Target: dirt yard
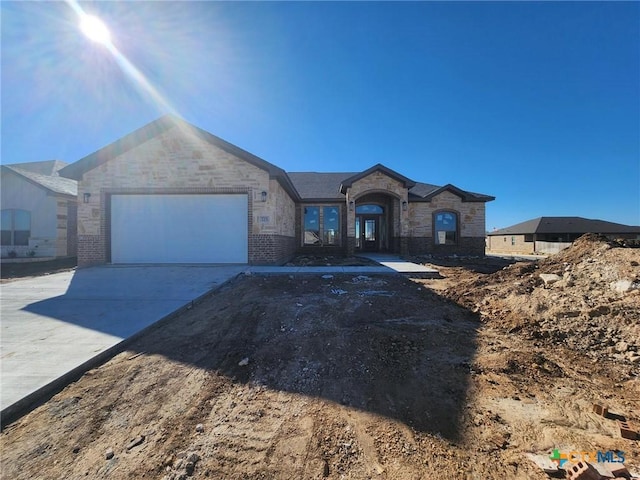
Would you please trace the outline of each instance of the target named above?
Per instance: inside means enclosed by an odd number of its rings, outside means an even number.
[[[613,452],[631,471],[640,472],[640,440],[622,439],[616,421],[593,413],[593,403],[602,404],[637,427],[640,423],[640,250],[617,247],[593,237],[581,240],[565,252],[540,262],[509,265],[494,260],[441,262],[427,260],[441,271],[440,279],[411,279],[400,276],[314,275],[285,277],[242,275],[184,314],[159,328],[102,366],[86,373],[81,379],[14,424],[6,426],[0,437],[3,479],[190,479],[431,479],[435,480],[540,479],[551,478],[529,458],[535,453],[548,462],[555,449],[562,452]],[[620,464],[598,464],[603,470]],[[554,475],[564,479],[564,469]]]

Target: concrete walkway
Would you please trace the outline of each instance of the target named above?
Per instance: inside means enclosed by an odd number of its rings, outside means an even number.
[[[359,274],[394,274],[398,273],[407,274],[427,274],[438,275],[438,270],[403,260],[398,256],[390,254],[360,254],[358,256],[372,260],[378,263],[378,266],[276,266],[252,266],[247,269],[249,272],[259,274],[321,274],[336,273]]]
[[[240,273],[267,274],[391,274],[404,273],[437,274],[436,270],[408,262],[390,255],[372,255],[367,257],[381,264],[376,266],[265,267],[240,265],[230,266],[187,265],[129,266],[102,266],[20,280],[2,284],[0,299],[1,334],[0,339],[0,404],[2,419],[6,422],[28,410],[34,403],[58,390],[88,370],[116,353],[148,327],[178,311]]]
[[[388,254],[373,253],[371,254],[360,254],[359,256],[378,262],[381,265],[398,273],[409,274],[430,274],[437,275],[438,271],[435,269],[411,262],[402,259],[396,255]]]

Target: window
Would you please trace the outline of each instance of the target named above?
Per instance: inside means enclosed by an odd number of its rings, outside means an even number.
[[[304,207],[304,245],[321,245],[319,207]]]
[[[335,245],[339,244],[339,207],[323,207],[323,241],[325,245]]]
[[[436,245],[456,245],[458,241],[458,237],[457,233],[458,229],[458,215],[454,212],[439,212],[434,215],[435,217],[434,223],[435,229],[435,241]]]
[[[303,245],[311,246],[336,245],[340,245],[340,208],[337,206],[325,206],[323,207],[315,206],[304,207],[304,232]]]
[[[383,214],[384,210],[382,206],[376,205],[370,204],[372,205],[360,205],[356,207],[356,214]]]
[[[1,244],[4,246],[15,246],[28,245],[28,241],[30,236],[31,218],[30,212],[25,210],[11,209],[1,210]]]
[[[511,245],[514,246],[516,245],[515,236],[511,236]]]

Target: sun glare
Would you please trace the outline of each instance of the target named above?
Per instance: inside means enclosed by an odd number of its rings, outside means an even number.
[[[80,22],[80,29],[91,41],[105,45],[111,44],[111,35],[106,25],[98,17],[91,15],[83,15]]]

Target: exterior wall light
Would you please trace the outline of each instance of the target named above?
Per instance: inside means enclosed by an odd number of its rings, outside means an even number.
[[[349,211],[354,211],[355,203],[354,201],[350,201],[349,204]]]
[[[91,193],[87,192],[86,191],[83,195],[83,202],[85,203],[89,203],[90,197],[91,197]]]
[[[262,191],[261,194],[261,200],[262,202],[266,202],[267,200],[267,193],[266,191]]]
[[[402,203],[402,207],[403,211],[407,211],[408,207],[408,203],[407,201],[403,201]]]

